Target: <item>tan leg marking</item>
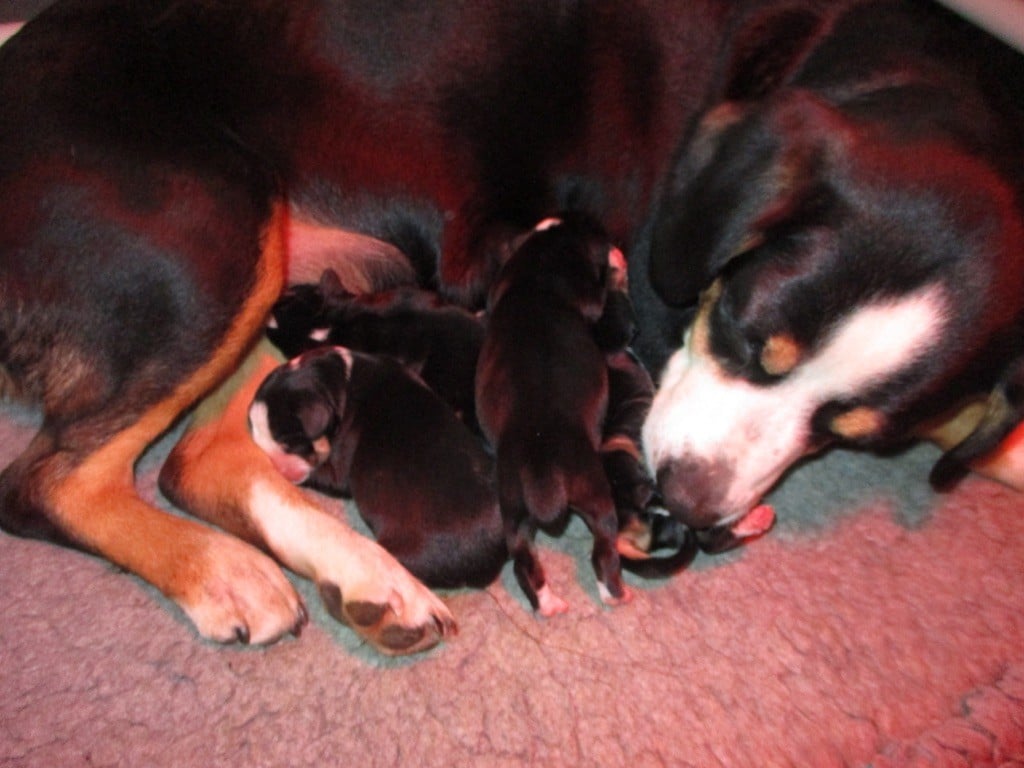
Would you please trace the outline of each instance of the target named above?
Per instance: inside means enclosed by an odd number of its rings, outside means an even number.
[[[232,537],[152,507],[139,498],[134,487],[133,467],[140,453],[190,405],[230,372],[255,333],[261,328],[269,308],[282,289],[284,279],[283,214],[278,209],[266,230],[254,288],[211,360],[177,388],[171,395],[144,413],[136,423],[121,432],[68,471],[53,473],[47,495],[62,526],[77,542],[145,579],[179,604],[203,635],[216,640],[270,641],[295,628],[305,616],[300,600],[279,567],[270,558]]]

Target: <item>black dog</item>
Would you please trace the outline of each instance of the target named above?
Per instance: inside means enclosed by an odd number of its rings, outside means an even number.
[[[594,328],[604,312],[608,283],[610,246],[602,233],[579,221],[546,220],[516,248],[498,276],[491,293],[486,335],[479,362],[476,383],[476,403],[479,422],[497,452],[498,494],[515,575],[534,608],[549,616],[566,610],[568,605],[551,590],[532,544],[538,526],[552,527],[561,523],[570,508],[582,516],[594,536],[592,559],[603,601],[613,604],[630,598],[621,578],[621,565],[615,543],[618,527],[615,506],[599,455],[608,400],[608,374],[605,354],[594,339]]]
[[[926,0],[871,0],[668,3],[456,2],[384,4],[362,0],[60,0],[0,48],[0,352],[5,388],[38,402],[45,414],[39,435],[0,477],[0,524],[6,530],[85,548],[141,576],[177,603],[205,638],[269,642],[299,627],[306,612],[281,567],[338,587],[348,607],[377,606],[375,622],[348,620],[368,641],[390,653],[417,651],[438,642],[455,624],[449,610],[375,543],[354,534],[285,481],[248,437],[245,418],[256,378],[277,362],[243,363],[286,283],[315,282],[329,266],[354,293],[423,284],[472,309],[480,308],[510,239],[556,209],[589,212],[630,254],[631,292],[640,320],[636,349],[659,383],[643,438],[666,507],[695,528],[714,528],[744,516],[794,458],[832,440],[869,444],[905,439],[969,400],[982,401],[937,474],[977,461],[1022,420],[1024,275],[1021,155],[1024,69],[1019,55]],[[201,400],[204,404],[160,475],[167,497],[213,526],[167,514],[139,499],[131,483],[134,464],[146,446]],[[715,281],[682,353],[677,353],[699,293]]]
[[[348,494],[379,542],[416,576],[432,587],[486,586],[496,577],[507,557],[499,509],[493,481],[494,465],[482,442],[459,421],[452,410],[396,360],[335,347],[323,347],[306,353],[273,371],[260,386],[249,412],[254,439],[268,454],[278,469],[291,481],[334,494]]]
[[[274,306],[266,335],[289,358],[322,345],[337,345],[372,354],[385,354],[395,358],[413,371],[472,427],[477,429],[474,402],[474,380],[477,361],[484,336],[483,323],[476,315],[444,301],[434,292],[412,287],[403,287],[380,293],[355,295],[345,291],[333,270],[326,270],[319,283],[291,287]]]

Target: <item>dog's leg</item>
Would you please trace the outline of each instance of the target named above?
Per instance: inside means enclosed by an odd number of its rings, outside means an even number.
[[[358,534],[335,516],[317,505],[310,494],[294,486],[275,470],[266,454],[250,439],[247,423],[248,408],[261,381],[280,361],[265,343],[221,390],[201,406],[192,425],[174,449],[161,474],[161,486],[167,496],[186,509],[272,553],[286,567],[316,583],[330,613],[387,654],[413,653],[430,647],[457,630],[448,607],[416,579],[378,544]]]
[[[270,558],[237,539],[148,505],[137,495],[134,485],[134,465],[141,453],[195,401],[231,371],[282,287],[284,255],[274,222],[268,228],[253,287],[208,361],[164,388],[149,375],[128,376],[109,398],[89,400],[104,388],[95,386],[95,376],[88,366],[66,363],[53,380],[57,393],[42,398],[46,416],[42,428],[27,450],[0,477],[0,523],[15,532],[58,540],[98,554],[148,581],[179,605],[203,635],[219,641],[269,641],[297,628],[306,616],[300,599],[280,569]]]
[[[184,406],[178,393],[143,412],[139,418],[93,447],[98,435],[106,434],[105,426],[83,419],[58,430],[46,423],[27,450],[3,473],[0,483],[4,527],[16,533],[37,536],[70,544],[98,554],[150,582],[183,609],[202,635],[215,640],[267,642],[298,628],[305,618],[301,601],[279,567],[268,557],[240,541],[196,523],[156,509],[137,497],[132,469],[139,455],[170,423]]]

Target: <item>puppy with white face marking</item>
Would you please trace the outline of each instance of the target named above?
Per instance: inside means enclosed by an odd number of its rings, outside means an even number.
[[[484,334],[483,324],[478,316],[461,307],[445,302],[436,293],[413,287],[403,287],[381,292],[356,295],[345,291],[333,270],[325,270],[318,284],[303,284],[290,287],[273,307],[266,336],[289,358],[322,345],[342,346],[371,354],[385,354],[396,359],[414,372],[472,428],[477,429],[474,402],[474,381],[476,365]]]
[[[342,347],[325,347],[307,352],[271,372],[257,391],[248,415],[253,438],[287,479],[330,493],[350,495],[380,544],[423,582],[434,587],[485,586],[495,578],[508,557],[493,482],[493,463],[482,443],[433,392],[393,359],[358,353]],[[323,596],[329,608],[339,602],[328,593]]]
[[[581,219],[543,221],[514,251],[500,272],[490,295],[486,335],[477,370],[476,395],[478,421],[497,452],[498,491],[509,550],[517,579],[534,608],[547,617],[567,610],[568,605],[550,589],[532,541],[538,527],[553,527],[563,522],[569,509],[579,512],[594,536],[592,559],[603,601],[613,604],[630,598],[621,578],[621,565],[615,542],[618,530],[616,510],[599,455],[608,398],[608,376],[605,355],[594,339],[594,326],[604,313],[610,245],[601,233]]]

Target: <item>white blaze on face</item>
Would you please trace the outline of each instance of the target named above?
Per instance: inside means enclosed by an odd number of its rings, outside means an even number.
[[[313,468],[309,463],[299,457],[285,451],[274,439],[269,423],[267,407],[265,403],[257,401],[250,406],[249,417],[250,431],[254,442],[267,454],[276,469],[290,482],[297,484],[306,480]]]
[[[731,467],[730,476],[720,478],[725,485],[717,511],[725,524],[747,514],[792,463],[810,451],[810,421],[817,408],[831,400],[853,398],[898,372],[926,352],[941,332],[945,316],[942,290],[934,286],[906,297],[881,301],[858,309],[836,327],[821,347],[778,383],[759,386],[725,373],[706,350],[703,310],[688,333],[685,346],[669,359],[644,428],[643,440],[649,464],[654,471],[683,459],[707,466]]]

